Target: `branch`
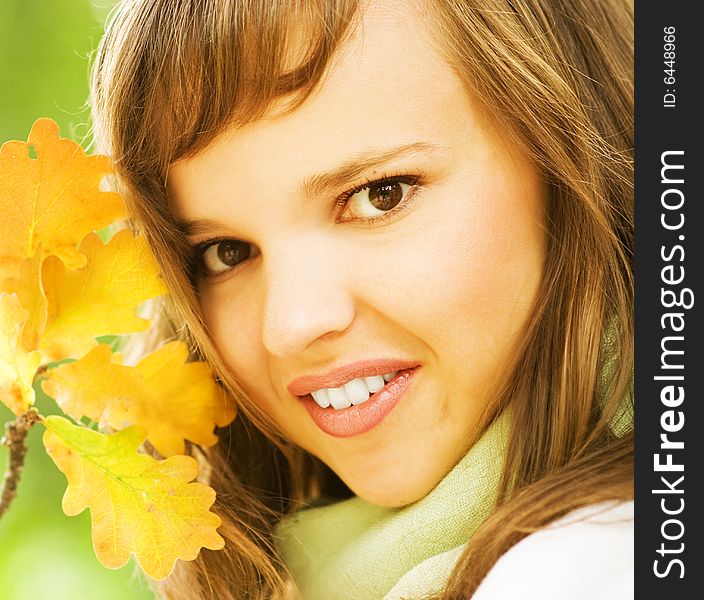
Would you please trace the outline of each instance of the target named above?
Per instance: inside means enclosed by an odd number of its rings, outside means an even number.
[[[7,422],[5,426],[5,435],[0,441],[0,445],[8,446],[10,450],[10,458],[0,491],[0,519],[9,508],[17,493],[17,488],[23,468],[26,451],[25,439],[30,429],[40,418],[36,409],[30,409],[30,411],[18,417],[13,421]]]

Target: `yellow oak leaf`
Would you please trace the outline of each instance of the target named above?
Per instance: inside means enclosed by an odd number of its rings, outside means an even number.
[[[30,406],[34,403],[35,395],[32,385],[35,374],[40,365],[40,354],[36,351],[27,351],[22,344],[23,331],[29,316],[28,311],[24,309],[16,295],[4,293],[0,295],[0,399],[15,415],[19,416],[27,412]]]
[[[48,356],[59,358],[81,356],[96,345],[95,337],[103,335],[115,335],[144,331],[149,325],[149,321],[138,317],[135,309],[145,300],[167,293],[166,287],[159,274],[155,261],[142,237],[134,237],[130,231],[122,229],[107,244],[103,243],[97,234],[90,233],[81,244],[80,249],[87,257],[89,263],[81,269],[69,270],[56,256],[50,256],[43,262],[42,281],[48,304],[47,326],[41,341],[42,350]]]
[[[77,419],[87,416],[93,420],[108,424],[116,430],[129,425],[139,425],[146,430],[148,440],[162,456],[182,454],[185,448],[184,439],[205,446],[211,446],[218,441],[213,431],[216,425],[222,427],[231,422],[235,415],[234,408],[214,381],[205,363],[187,362],[188,350],[184,343],[176,341],[167,344],[144,358],[134,367],[122,365],[107,345],[98,345],[80,360],[51,369],[41,384],[44,392],[53,397],[65,412]]]
[[[15,293],[23,307],[28,311],[28,318],[24,329],[23,338],[24,347],[28,349],[38,349],[39,341],[45,327],[47,318],[47,302],[41,282],[41,270],[42,266],[41,249],[37,248],[34,257],[21,260],[19,268],[18,277],[7,279],[0,287],[1,292]]]
[[[59,137],[59,128],[53,120],[44,118],[35,121],[26,142],[9,140],[0,149],[0,213],[3,219],[3,234],[0,238],[0,283],[11,277],[16,277],[21,259],[33,257],[41,243],[43,256],[55,254],[71,267],[81,266],[85,261],[76,248],[87,232],[102,228],[126,216],[124,204],[119,194],[100,190],[101,181],[112,172],[107,158],[99,155],[87,156],[78,144],[70,140]]]
[[[134,393],[135,381],[135,368],[120,365],[121,355],[113,354],[109,345],[99,344],[81,359],[48,370],[41,384],[44,393],[53,398],[65,413],[78,420],[85,416],[92,420],[106,424],[113,409],[123,412],[127,409],[124,405],[129,395]]]
[[[224,547],[224,541],[216,530],[222,520],[209,510],[215,498],[215,492],[208,486],[193,481],[199,472],[196,460],[187,456],[173,456],[160,462],[137,451],[145,438],[144,431],[135,426],[111,435],[101,434],[87,428],[74,425],[62,417],[50,416],[42,421],[46,427],[43,442],[47,452],[66,477],[68,485],[62,501],[63,511],[71,517],[89,507],[91,513],[93,546],[99,561],[108,568],[118,568],[124,565],[132,553],[148,576],[158,580],[167,577],[172,571],[176,560],[194,560],[202,547],[216,550]]]
[[[126,405],[129,409],[122,415],[117,410],[111,418],[118,421],[122,420],[145,427],[148,431],[148,439],[162,455],[167,456],[184,452],[183,438],[204,446],[211,446],[218,441],[213,432],[214,425],[222,427],[232,422],[235,416],[234,407],[213,379],[207,364],[200,362],[187,362],[189,351],[183,342],[171,342],[143,358],[136,366],[136,370],[141,374],[144,392],[132,403]]]

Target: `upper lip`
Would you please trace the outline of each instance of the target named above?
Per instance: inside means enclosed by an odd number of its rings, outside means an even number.
[[[288,384],[287,389],[293,396],[304,396],[314,391],[325,388],[337,388],[358,377],[370,377],[417,367],[419,363],[407,360],[393,359],[378,359],[374,360],[361,360],[338,367],[323,373],[305,375],[295,379]]]

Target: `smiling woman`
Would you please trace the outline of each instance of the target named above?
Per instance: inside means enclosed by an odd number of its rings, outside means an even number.
[[[527,327],[544,261],[544,187],[523,152],[512,151],[473,105],[461,80],[434,49],[431,40],[413,13],[385,3],[367,14],[358,33],[338,52],[336,65],[314,96],[298,109],[283,116],[275,103],[260,120],[227,129],[197,155],[175,161],[168,172],[170,207],[196,250],[193,275],[205,325],[220,357],[246,393],[289,440],[323,461],[359,496],[375,504],[404,505],[424,497],[466,452],[484,425],[481,416]],[[397,375],[361,405],[362,378],[392,373]],[[414,89],[390,104],[385,93],[370,92],[362,103],[357,92],[373,81],[383,81],[386,90]]]
[[[113,157],[136,219],[155,250],[176,302],[170,318],[184,324],[197,352],[207,358],[241,411],[208,459],[229,548],[182,567],[160,588],[165,597],[350,599],[421,598],[590,597],[605,586],[620,594],[631,567],[628,518],[632,493],[631,371],[632,363],[631,15],[626,3],[488,0],[457,3],[425,0],[307,2],[183,1],[126,1],[108,30],[94,71],[94,105],[99,140]],[[583,558],[551,568],[530,558],[542,553],[573,556],[578,548]],[[551,536],[552,527],[520,540],[572,512],[565,536]],[[608,538],[620,556],[596,550]]]

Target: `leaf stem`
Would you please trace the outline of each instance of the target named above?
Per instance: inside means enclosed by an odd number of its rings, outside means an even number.
[[[21,475],[27,450],[25,439],[31,427],[41,419],[36,409],[32,408],[28,412],[5,424],[5,435],[0,441],[0,446],[8,446],[10,451],[10,458],[0,490],[0,519],[6,513],[17,494],[17,488]]]

